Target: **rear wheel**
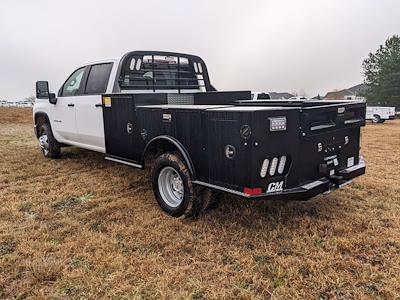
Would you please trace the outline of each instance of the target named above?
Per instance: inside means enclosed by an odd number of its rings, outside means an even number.
[[[197,216],[202,208],[202,197],[199,197],[198,190],[193,187],[189,171],[187,167],[177,153],[164,153],[157,158],[155,162],[152,174],[152,181],[154,193],[157,201],[159,205],[165,212],[174,217],[190,217]]]
[[[60,157],[60,145],[53,135],[49,124],[45,123],[41,125],[40,130],[38,141],[44,156],[47,158],[51,158],[55,159]]]
[[[381,123],[381,119],[379,115],[375,114],[374,113],[372,120],[373,123]]]

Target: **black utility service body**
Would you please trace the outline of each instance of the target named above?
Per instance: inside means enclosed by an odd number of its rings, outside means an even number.
[[[189,169],[193,184],[250,198],[257,197],[280,199],[307,199],[340,186],[365,173],[365,165],[359,155],[360,127],[365,125],[365,105],[364,101],[278,100],[251,101],[251,91],[219,92],[211,85],[206,66],[201,58],[192,55],[164,52],[137,51],[126,54],[120,63],[114,88],[114,93],[103,95],[103,111],[106,149],[106,158],[134,166],[144,168],[146,153],[160,147],[169,147],[179,152]]]

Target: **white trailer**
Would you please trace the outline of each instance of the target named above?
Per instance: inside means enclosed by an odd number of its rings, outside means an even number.
[[[21,101],[17,102],[17,107],[26,108],[28,108],[33,107],[33,103],[29,101]]]
[[[367,106],[366,111],[366,120],[370,120],[374,123],[383,123],[387,120],[389,120],[394,119],[396,114],[395,109],[395,107],[385,107],[371,106]]]

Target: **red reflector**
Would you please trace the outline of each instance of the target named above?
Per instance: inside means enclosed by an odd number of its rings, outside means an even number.
[[[253,191],[251,188],[245,187],[244,188],[244,193],[250,195],[252,195]]]
[[[262,193],[262,189],[260,188],[254,188],[253,190],[253,194],[256,195],[258,195]]]
[[[244,187],[244,193],[248,195],[258,195],[262,193],[262,189],[260,188],[255,188],[251,189],[253,188]]]

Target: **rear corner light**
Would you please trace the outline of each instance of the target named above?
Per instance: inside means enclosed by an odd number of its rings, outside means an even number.
[[[266,177],[269,165],[269,159],[264,159],[260,172],[260,176],[263,178],[265,178]]]
[[[275,156],[272,160],[269,172],[270,175],[273,176],[275,175],[276,170],[278,162],[278,158],[276,157]]]
[[[269,117],[270,127],[270,131],[285,131],[287,128],[287,122],[286,117],[271,117],[270,119]]]
[[[280,159],[278,167],[278,173],[281,174],[284,172],[286,161],[287,160],[286,156],[282,156]]]

